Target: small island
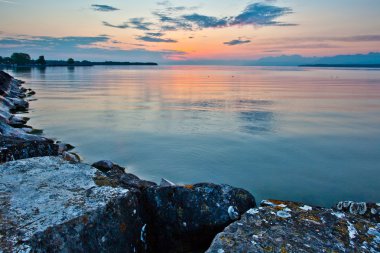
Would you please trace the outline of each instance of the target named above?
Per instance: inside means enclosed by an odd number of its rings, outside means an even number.
[[[19,53],[15,52],[9,57],[4,57],[0,56],[0,67],[8,68],[19,67],[67,67],[84,66],[89,67],[93,66],[102,65],[113,66],[111,65],[120,66],[157,66],[158,64],[154,62],[119,62],[111,61],[97,62],[99,61],[94,62],[86,60],[81,61],[77,61],[72,58],[65,60],[45,60],[45,56],[39,56],[38,59],[32,59],[30,55],[26,53]]]

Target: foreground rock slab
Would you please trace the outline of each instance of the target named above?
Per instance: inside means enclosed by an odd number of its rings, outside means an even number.
[[[0,251],[7,252],[142,252],[140,236],[144,225],[140,217],[140,206],[135,195],[126,189],[105,186],[101,187],[95,184],[93,177],[101,172],[88,165],[79,163],[73,164],[65,161],[58,157],[42,157],[22,160],[6,163],[0,166]]]
[[[218,234],[207,252],[212,253],[245,252],[380,252],[380,224],[366,219],[359,215],[355,215],[336,211],[326,208],[313,207],[298,203],[272,200],[262,202],[261,207],[257,208],[251,209],[244,214],[241,219],[228,226],[223,232]]]

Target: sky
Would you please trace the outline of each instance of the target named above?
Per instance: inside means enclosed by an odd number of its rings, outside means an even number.
[[[34,58],[44,54],[46,59],[66,59],[71,57],[77,60],[150,61],[161,63],[189,62],[201,64],[208,61],[233,62],[248,61],[270,56],[299,54],[305,56],[327,56],[343,54],[361,54],[380,51],[380,0],[263,0],[259,1],[233,0],[106,0],[0,0],[0,55],[8,56],[13,52],[27,52]]]

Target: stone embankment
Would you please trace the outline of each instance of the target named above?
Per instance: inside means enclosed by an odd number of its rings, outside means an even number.
[[[331,209],[305,205],[300,203],[270,200],[264,201],[257,207],[254,197],[245,190],[229,186],[204,183],[189,185],[177,185],[164,179],[160,184],[140,179],[122,167],[110,161],[100,161],[91,165],[81,163],[75,154],[68,151],[74,147],[34,134],[33,128],[26,125],[28,118],[18,114],[28,110],[27,98],[35,93],[21,86],[22,82],[0,71],[0,90],[1,94],[0,119],[0,241],[0,252],[206,252],[380,252],[379,204],[341,202]]]

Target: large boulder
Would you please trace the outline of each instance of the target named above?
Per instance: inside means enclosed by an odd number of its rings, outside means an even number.
[[[224,229],[227,225],[236,220],[246,211],[256,206],[254,197],[247,191],[226,185],[218,185],[207,183],[202,183],[198,184],[181,186],[157,186],[144,189],[144,203],[149,219],[146,230],[149,246],[152,252],[201,252],[206,250],[215,235]]]
[[[261,207],[257,208],[251,209],[244,214],[241,219],[228,226],[223,232],[217,235],[207,253],[251,252],[344,252],[380,252],[380,224],[361,217],[363,216],[339,212],[332,209],[308,206],[300,203],[273,200],[271,201],[263,201]]]
[[[143,252],[145,247],[141,240],[141,235],[144,225],[140,215],[141,207],[135,194],[126,189],[103,186],[98,186],[93,179],[100,172],[88,165],[79,163],[75,164],[69,163],[58,157],[40,157],[5,163],[0,168],[0,252]]]
[[[26,140],[14,137],[9,137],[0,135],[0,163],[21,159],[43,156],[54,156],[58,155],[58,147],[53,141],[46,139]]]

